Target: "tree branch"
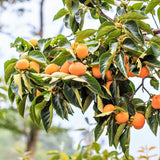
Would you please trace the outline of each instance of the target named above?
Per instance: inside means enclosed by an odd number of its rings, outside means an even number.
[[[43,36],[43,8],[44,0],[41,0],[40,7],[40,29],[39,34],[41,39]]]
[[[103,11],[99,8],[100,11],[100,15],[108,20],[112,22],[114,22],[113,19],[112,19],[106,15],[105,15]]]

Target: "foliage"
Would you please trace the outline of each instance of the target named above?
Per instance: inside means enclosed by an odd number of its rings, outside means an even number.
[[[71,35],[74,40],[70,41],[67,36],[61,35],[51,38],[42,39],[38,40],[37,46],[34,46],[30,43],[22,38],[18,37],[10,47],[15,47],[20,54],[20,59],[26,59],[29,61],[34,61],[40,64],[40,74],[31,68],[24,70],[20,70],[15,67],[18,59],[13,59],[6,61],[4,65],[5,75],[5,82],[9,84],[8,96],[12,103],[16,101],[17,107],[20,115],[24,117],[26,102],[27,98],[31,101],[30,112],[30,116],[33,122],[38,125],[42,122],[45,130],[48,131],[51,125],[54,111],[63,119],[68,119],[68,115],[73,115],[73,106],[77,107],[84,113],[92,102],[95,113],[95,119],[97,123],[95,130],[95,141],[99,138],[106,126],[109,139],[109,144],[115,146],[116,149],[119,144],[126,157],[129,157],[130,130],[135,113],[139,112],[143,113],[152,132],[156,135],[158,126],[160,123],[160,111],[153,108],[151,104],[153,94],[150,93],[144,85],[144,81],[147,77],[150,81],[150,85],[157,90],[159,89],[160,65],[159,59],[160,51],[159,43],[160,39],[156,36],[158,31],[153,29],[145,21],[150,13],[154,17],[155,12],[159,13],[159,1],[155,0],[146,3],[146,1],[130,3],[130,1],[121,2],[117,1],[95,0],[63,0],[64,7],[54,16],[53,21],[64,16],[64,22],[66,27],[71,29]],[[50,75],[45,73],[46,66],[53,63],[61,67],[66,61],[73,62],[81,62],[86,66],[87,72],[80,76],[72,75],[68,73],[60,72],[55,72]],[[83,30],[85,15],[89,12],[92,18],[99,20],[100,24],[99,28],[95,29],[87,29]],[[138,78],[143,81],[137,89],[128,73],[133,76],[139,77],[141,71],[144,66],[148,66],[150,75],[143,78]],[[87,57],[83,59],[79,59],[76,54],[76,47],[77,43],[85,43],[88,47],[89,53]],[[129,121],[121,124],[116,124],[115,116],[121,111],[129,112]],[[143,99],[133,97],[140,88],[149,94],[148,102],[144,102]],[[99,65],[102,78],[95,78],[92,74],[92,66]],[[117,109],[113,112],[102,113],[103,107],[108,104],[113,104]],[[113,82],[108,90],[105,85],[107,81],[106,74],[108,70],[111,71],[111,75]],[[116,7],[114,20],[104,13]],[[38,95],[36,94],[38,89],[41,93]],[[127,64],[125,59],[126,55],[128,57]],[[147,37],[151,33],[151,38]]]

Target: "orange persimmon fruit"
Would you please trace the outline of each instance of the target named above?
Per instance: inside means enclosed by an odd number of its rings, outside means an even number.
[[[15,67],[20,70],[24,70],[29,68],[29,61],[26,59],[21,59],[16,62],[16,66]]]
[[[129,116],[128,112],[124,112],[122,111],[116,115],[115,118],[118,124],[121,124],[127,122],[129,120]]]
[[[132,122],[132,126],[133,125],[135,129],[139,129],[143,128],[145,122],[145,118],[143,114],[137,112],[134,116],[134,118]]]
[[[76,53],[78,58],[81,59],[82,59],[88,56],[88,48],[86,44],[80,43],[79,43],[76,48]]]
[[[84,64],[80,62],[74,62],[76,63],[72,63],[69,68],[69,72],[73,75],[77,75],[78,76],[82,75],[86,73],[86,68]]]
[[[152,102],[152,107],[155,109],[160,109],[160,95],[155,95],[154,97],[153,95]]]
[[[45,69],[45,73],[47,74],[51,74],[55,72],[58,72],[60,70],[58,65],[57,65],[53,63],[48,65],[47,66]]]

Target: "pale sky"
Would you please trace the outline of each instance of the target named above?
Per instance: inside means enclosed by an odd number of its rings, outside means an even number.
[[[15,49],[10,49],[10,43],[13,42],[16,37],[23,37],[28,39],[35,38],[39,37],[34,37],[30,33],[31,29],[30,26],[33,25],[37,30],[39,27],[39,0],[34,1],[28,2],[21,4],[10,6],[5,10],[1,13],[0,19],[0,23],[5,25],[4,31],[12,33],[13,38],[10,38],[6,35],[0,33],[0,64],[3,69],[3,63],[12,57],[18,58],[19,54],[15,52]],[[155,146],[158,148],[154,152],[160,155],[160,134],[159,136],[160,128],[157,133],[158,133],[157,137],[153,135],[153,134],[148,127],[147,122],[142,130],[135,130],[132,126],[131,133],[130,154],[137,158],[139,154],[137,152],[141,147],[149,146],[147,147]],[[45,8],[44,19],[44,37],[51,37],[56,36],[59,30],[63,23],[61,19],[54,22],[52,20],[54,16],[63,6],[61,0],[46,0],[44,8]],[[80,110],[73,107],[75,111],[74,115],[69,117],[69,121],[63,121],[59,118],[53,118],[53,125],[60,124],[65,127],[71,127],[74,129],[80,128],[87,127],[84,121],[84,117],[89,117],[90,121],[94,122],[93,118],[94,114],[92,110],[92,106],[91,105],[89,110],[83,116]],[[22,6],[26,8],[27,12],[22,16],[17,17],[16,13],[12,13],[13,11]],[[84,28],[98,28],[98,21],[88,22],[88,18]],[[110,150],[114,150],[114,148],[109,148],[108,143],[108,137],[103,135],[98,142],[105,138],[105,143],[102,147]],[[148,99],[148,95],[139,91],[135,96],[146,100]],[[71,132],[75,141],[76,146],[80,140],[78,132]],[[62,34],[69,35],[70,31],[68,29],[64,29]],[[134,81],[136,86],[140,83],[138,78],[131,79]],[[2,68],[0,75],[3,76],[3,70]],[[149,90],[153,90],[152,88],[148,88],[149,85],[146,85]],[[109,13],[109,14],[113,16],[115,14]],[[155,160],[155,158],[152,159]],[[145,82],[148,83],[150,82]]]

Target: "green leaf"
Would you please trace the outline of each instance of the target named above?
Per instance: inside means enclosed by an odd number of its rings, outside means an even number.
[[[139,57],[142,53],[138,51],[138,49],[136,45],[132,39],[128,38],[126,38],[123,42],[123,47],[127,50],[134,54],[134,56]]]
[[[110,121],[108,123],[108,127],[107,132],[109,140],[109,146],[112,146],[114,143],[114,138],[116,134],[118,126],[114,118],[110,119]]]
[[[63,8],[62,9],[61,8],[55,16],[54,16],[53,20],[56,20],[60,18],[69,13],[69,11],[67,9]]]
[[[69,160],[69,158],[67,154],[63,152],[61,152],[60,155],[60,159],[63,160]]]
[[[41,116],[43,124],[44,127],[47,132],[48,132],[48,130],[50,127],[52,121],[53,111],[52,104],[51,106],[49,102],[45,107],[46,108],[43,108],[41,112]]]
[[[159,22],[160,25],[160,6],[157,10],[157,14]]]
[[[132,5],[133,10],[140,10],[142,7],[143,3],[136,3]]]
[[[125,96],[123,95],[128,94],[130,96],[134,93],[135,89],[134,83],[133,82],[129,80],[124,80],[126,81],[119,81],[119,84],[120,96]]]
[[[39,85],[43,85],[44,81],[43,78],[45,78],[40,75],[42,74],[34,73],[29,72],[31,73],[26,73],[26,76],[35,83]]]
[[[71,13],[74,13],[78,10],[79,6],[79,1],[77,0],[65,0],[65,3],[68,9]]]
[[[15,87],[18,87],[18,94],[22,100],[23,91],[22,93],[22,85],[21,78],[21,74],[15,74],[14,77],[14,83]]]
[[[113,56],[116,54],[117,49],[119,45],[117,41],[113,41],[112,43],[112,40],[109,44],[109,48],[110,52]]]
[[[70,103],[69,103],[65,100],[63,98],[63,106],[65,109],[66,111],[67,109],[67,113],[73,115],[74,112],[72,108],[71,107]],[[66,117],[65,116],[65,118],[66,118]]]
[[[97,96],[97,107],[100,112],[104,111],[103,110],[103,102],[100,96],[98,94]]]
[[[97,37],[95,38],[99,39],[103,36],[110,32],[117,29],[116,28],[115,26],[105,26],[103,27],[98,30]]]
[[[116,82],[118,81],[113,81],[110,87],[110,89],[113,99],[114,105],[118,106],[119,102],[118,100],[119,98],[119,92],[120,92],[118,83]]]
[[[157,133],[158,121],[155,113],[156,111],[152,106],[150,102],[148,105],[145,113],[145,117],[150,128],[152,132],[156,135]]]
[[[88,74],[84,74],[84,75],[80,77],[82,78],[88,83],[87,88],[92,89],[90,90],[98,94],[103,97],[104,97],[104,94],[102,90],[101,91],[101,87],[96,79],[92,76]]]
[[[50,155],[58,154],[60,152],[57,150],[53,150],[49,151],[45,154]]]
[[[42,109],[46,106],[47,103],[44,99],[42,102],[35,104],[34,108],[33,106],[34,112],[33,110],[34,114],[34,119],[37,125],[41,124],[40,123],[41,117],[41,113]]]
[[[115,111],[109,111],[111,112],[107,112],[101,113],[96,115],[95,117],[105,117],[110,115]]]
[[[46,59],[44,55],[39,51],[38,50],[34,50],[28,53],[28,58],[31,60],[36,61],[36,62],[45,64],[46,63]]]
[[[130,38],[136,39],[138,42],[143,43],[144,43],[144,40],[142,35],[135,21],[131,20],[132,21],[128,21],[124,24],[128,27],[125,28],[129,31],[126,33],[130,36],[132,37]]]
[[[100,66],[100,70],[103,80],[105,78],[106,72],[109,68],[111,64],[114,57],[114,56],[109,53],[105,53],[103,54],[102,54],[99,60]]]
[[[32,45],[28,42],[22,38],[18,37],[19,38],[15,38],[17,39],[13,42],[15,43],[11,43],[11,47],[16,47],[16,50],[19,52],[25,52],[29,51],[32,47]]]
[[[154,67],[160,68],[160,63],[158,59],[157,61],[157,58],[155,56],[151,55],[147,56],[146,56],[144,60],[144,63],[148,64]]]
[[[140,20],[136,21],[137,24],[140,29],[147,32],[148,33],[153,35],[154,34],[151,27],[150,26],[150,25]]]
[[[156,136],[157,135],[158,121],[156,115],[152,115],[150,118],[149,117],[147,121],[149,126],[151,130],[155,135]]]
[[[153,54],[157,59],[160,55],[160,49],[159,45],[152,43],[151,46],[152,52]]]
[[[87,110],[91,103],[93,99],[92,98],[90,95],[88,95],[85,100],[84,105],[83,103],[82,110],[84,114],[86,110]]]
[[[114,39],[120,36],[121,34],[121,30],[118,29],[116,30],[111,31],[108,35],[107,40]]]
[[[52,95],[51,101],[53,106],[55,109],[57,114],[63,119],[64,119],[64,113],[63,100],[60,96],[59,94],[57,95]]]
[[[99,137],[100,137],[103,132],[106,125],[110,119],[109,117],[107,120],[98,122],[98,124],[96,126],[94,131],[95,141],[97,141]]]
[[[82,109],[81,97],[77,88],[73,87],[72,88],[75,94],[79,104],[81,107]]]
[[[64,84],[63,87],[63,93],[66,98],[68,101],[69,102],[75,106],[81,108],[81,105],[79,104],[79,100],[78,100],[76,95],[73,89],[73,88],[66,84]]]
[[[55,58],[54,59],[52,62],[60,66],[62,66],[65,61],[71,56],[70,52],[66,50],[64,50]]]
[[[80,41],[84,39],[89,38],[89,37],[94,35],[94,33],[98,30],[92,29],[85,29],[87,30],[79,31],[77,34],[76,42]]]
[[[93,142],[92,145],[92,149],[93,149],[97,152],[95,153],[99,153],[99,152],[101,148],[100,144],[99,144],[95,142]]]
[[[124,132],[120,137],[120,145],[122,148],[123,153],[124,153],[126,158],[129,159],[129,150],[130,136],[130,128],[127,128]]]
[[[154,77],[152,77],[150,81],[150,85],[155,89],[158,90],[159,88],[159,81]]]
[[[53,156],[50,160],[56,160],[60,158],[60,157],[59,153],[58,155]]]
[[[133,115],[135,115],[135,111],[134,104],[133,104],[129,102],[127,103],[128,111],[129,115],[135,116]],[[129,98],[128,97],[128,99],[129,99]],[[137,106],[136,105],[136,107],[137,107]]]
[[[41,52],[45,52],[43,51],[48,47],[49,47],[50,44],[52,39],[50,38],[46,38],[48,39],[42,39],[38,40],[38,47],[39,47]]]
[[[69,15],[69,26],[73,33],[75,34],[79,28],[79,24],[76,20],[75,16],[73,15]]]
[[[61,34],[56,37],[56,42],[58,39],[58,45],[57,43],[58,47],[63,48],[67,49],[65,48],[71,48],[71,45],[70,41],[63,35]]]
[[[9,99],[11,102],[12,104],[14,101],[15,95],[12,90],[13,76],[12,76],[9,84],[8,91],[8,95]]]
[[[20,115],[24,118],[25,107],[27,95],[25,95],[21,98],[23,99],[21,99],[17,97],[16,101],[17,107],[17,109]]]
[[[99,8],[90,8],[90,10],[89,10],[91,15],[93,19],[98,19],[99,18],[98,9]]]
[[[134,21],[138,20],[141,20],[149,18],[145,16],[136,12],[129,12],[125,14],[124,14],[118,18],[120,18],[120,21],[131,20],[136,20]]]
[[[126,125],[126,123],[121,123],[123,124],[120,124],[118,128],[114,138],[114,142],[115,148],[117,148],[119,141],[119,139],[123,132]]]
[[[158,44],[159,46],[160,44],[160,38],[155,36],[153,37],[152,37],[150,41]]]
[[[24,74],[22,74],[22,78],[25,86],[30,93],[31,93],[31,83],[29,78]]]
[[[16,65],[17,59],[13,59],[6,61],[4,64],[4,70],[5,76],[4,77],[5,83],[8,83],[8,81],[10,78],[15,69],[14,66]]]
[[[104,0],[105,2],[111,4],[115,5],[115,4],[114,0]]]
[[[153,10],[160,2],[159,0],[153,0],[151,1],[150,1],[145,10],[145,14],[146,14],[153,11]]]
[[[125,66],[125,58],[123,53],[120,54],[119,54],[115,57],[114,61],[115,61],[117,66],[122,74],[126,77],[128,77],[127,72],[127,70]]]

